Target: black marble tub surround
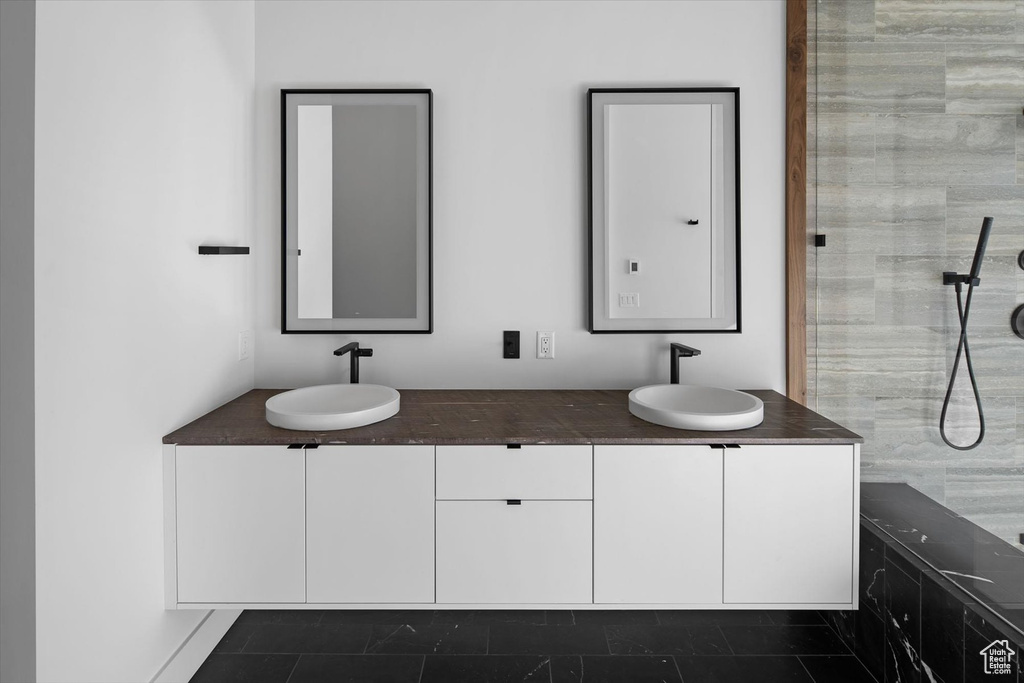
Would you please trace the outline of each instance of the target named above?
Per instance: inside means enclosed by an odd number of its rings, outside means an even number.
[[[987,605],[1019,632],[1024,633],[1024,551],[1020,550],[905,484],[866,483],[861,486],[861,515],[915,554],[929,566],[969,594],[977,601]]]
[[[254,389],[165,436],[162,443],[184,445],[286,445],[298,442],[324,444],[425,444],[440,445],[479,444],[696,444],[717,443],[744,444],[851,444],[864,442],[860,436],[772,390],[746,390],[764,402],[764,421],[760,426],[740,431],[690,431],[655,425],[629,414],[626,390],[401,390],[401,411],[385,421],[353,429],[322,432],[293,431],[271,426],[265,419],[265,400],[285,390]]]
[[[950,562],[952,546],[958,546],[961,562],[970,563],[969,545],[977,539],[988,540],[981,530],[971,531],[963,525],[974,525],[903,484],[864,484],[861,489],[862,519],[860,541],[859,611],[822,612],[823,616],[880,683],[965,683],[993,681],[1024,682],[1018,659],[1024,645],[1024,633],[1003,617],[1021,605],[1005,604],[988,606],[950,580],[954,577],[923,561],[918,553],[929,540],[942,546],[944,552],[936,557]],[[982,572],[991,571],[993,557],[1000,573],[1022,559],[1022,554],[1001,540],[992,536],[1003,547],[993,554],[995,543],[982,543],[972,570]],[[986,674],[983,650],[994,643],[998,649],[1004,641],[1014,653],[1009,674]],[[943,535],[943,527],[951,527],[960,535],[958,544]],[[903,543],[915,538],[917,543],[912,549]],[[917,505],[923,508],[920,518],[914,514]]]

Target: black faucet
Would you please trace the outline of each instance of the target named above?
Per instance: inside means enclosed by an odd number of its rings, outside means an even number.
[[[359,383],[359,357],[368,357],[373,355],[373,350],[369,348],[360,348],[359,342],[351,342],[333,351],[335,356],[341,356],[347,353],[351,352],[350,361],[350,383]]]
[[[670,384],[679,384],[678,358],[682,357],[691,357],[701,355],[701,350],[678,343],[670,343],[670,350],[671,355],[670,362]]]

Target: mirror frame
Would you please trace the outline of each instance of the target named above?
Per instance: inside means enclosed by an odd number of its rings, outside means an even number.
[[[280,92],[281,157],[281,334],[430,334],[433,330],[433,275],[432,242],[433,170],[432,89],[330,89],[282,88]],[[418,117],[419,125],[426,124],[426,158],[418,161],[424,165],[418,170],[425,175],[425,216],[421,215],[418,220],[425,219],[426,244],[425,253],[418,256],[418,265],[424,266],[425,274],[417,277],[417,316],[413,318],[298,318],[297,297],[297,285],[291,293],[287,284],[297,276],[289,270],[297,266],[298,249],[290,247],[295,238],[289,239],[289,179],[288,168],[290,158],[289,141],[289,97],[302,95],[377,96],[398,95],[402,100],[418,96],[425,98],[425,122]],[[302,325],[303,321],[325,321],[316,323],[316,327]],[[355,321],[366,321],[367,325],[351,325]],[[290,251],[295,251],[294,258],[289,259]],[[420,291],[421,285],[425,285],[425,295]],[[419,237],[421,228],[416,230]]]
[[[738,87],[662,87],[638,88],[589,88],[587,93],[588,233],[588,331],[593,334],[638,333],[741,333],[741,322],[740,197],[740,107]],[[607,180],[604,157],[595,158],[595,151],[604,152],[605,104],[651,103],[651,99],[680,104],[722,104],[726,106],[722,138],[723,154],[726,165],[724,171],[723,204],[734,225],[726,224],[722,233],[728,247],[734,248],[734,277],[725,279],[727,316],[720,318],[637,318],[635,326],[628,326],[628,318],[613,325],[607,313],[605,295],[596,290],[603,289],[608,280],[606,250],[608,227],[604,209]],[[726,266],[733,262],[725,253],[723,259]],[[731,159],[734,173],[729,173],[728,164]],[[595,274],[595,268],[605,269]]]

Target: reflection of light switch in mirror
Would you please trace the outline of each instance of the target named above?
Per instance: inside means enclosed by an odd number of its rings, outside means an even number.
[[[640,303],[639,299],[640,295],[639,293],[619,293],[619,307],[639,307]]]
[[[739,332],[738,88],[637,88],[615,89],[596,88],[588,91],[591,274],[589,328],[594,333],[637,331],[706,331]],[[643,293],[643,305],[624,294]]]

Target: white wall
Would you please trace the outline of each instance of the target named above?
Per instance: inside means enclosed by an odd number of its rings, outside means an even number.
[[[376,350],[362,365],[363,380],[408,388],[479,387],[629,387],[668,379],[668,341],[679,340],[703,349],[702,357],[682,361],[683,381],[740,387],[784,389],[784,4],[783,0],[656,2],[282,2],[267,0],[256,5],[257,139],[256,386],[283,387],[338,381],[347,375],[347,360],[337,361],[330,352],[353,337]],[[585,93],[588,86],[740,86],[741,92],[743,333],[739,335],[591,335],[586,332],[586,170]],[[428,87],[434,90],[434,335],[280,335],[279,89],[283,87],[356,87]],[[501,332],[506,329],[522,330],[524,358],[501,359]],[[534,359],[536,330],[557,331],[556,359]]]
[[[33,176],[35,1],[0,2],[0,683],[29,683],[35,679],[35,592],[34,397]]]
[[[43,1],[37,7],[35,266],[38,680],[43,681],[150,681],[205,613],[166,611],[163,606],[161,436],[253,386],[253,361],[237,362],[237,334],[252,325],[253,268],[250,256],[198,256],[198,244],[250,244],[252,239],[254,35],[253,2],[71,2]]]

